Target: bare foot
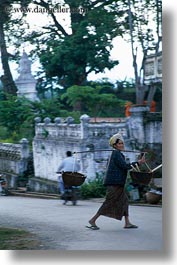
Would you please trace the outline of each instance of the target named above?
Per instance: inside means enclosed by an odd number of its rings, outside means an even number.
[[[93,221],[89,220],[89,224],[92,226],[96,226],[96,223]]]

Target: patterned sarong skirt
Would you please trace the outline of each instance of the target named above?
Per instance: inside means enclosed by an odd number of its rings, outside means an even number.
[[[122,186],[116,185],[118,186],[107,186],[107,191],[105,200],[102,205],[99,209],[97,213],[101,215],[102,215],[120,220],[121,220],[123,216],[128,216],[128,198],[123,186]]]

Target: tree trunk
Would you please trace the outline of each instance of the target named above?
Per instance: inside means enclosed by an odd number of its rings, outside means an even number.
[[[17,89],[11,73],[8,60],[8,54],[5,39],[3,24],[4,23],[0,22],[0,44],[1,58],[2,66],[4,71],[4,75],[0,76],[1,82],[2,80],[3,88],[4,92],[10,94],[16,95]]]
[[[145,90],[143,85],[141,85],[140,80],[140,76],[138,74],[137,56],[137,50],[134,46],[133,28],[133,22],[132,17],[131,4],[130,0],[128,0],[128,4],[129,8],[128,12],[129,18],[130,37],[131,41],[131,47],[133,62],[134,74],[135,78],[136,96],[136,104],[143,104],[144,98]]]
[[[150,107],[151,106],[151,102],[152,102],[157,88],[156,85],[151,85],[148,95],[147,101],[147,105]]]

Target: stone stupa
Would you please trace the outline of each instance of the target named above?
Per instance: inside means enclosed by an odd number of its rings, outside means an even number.
[[[32,101],[39,101],[39,99],[37,95],[36,86],[36,81],[31,72],[31,62],[28,57],[27,53],[24,50],[23,53],[19,63],[19,76],[16,80],[15,82],[18,90],[17,93],[17,94],[19,97],[23,96],[28,99]]]

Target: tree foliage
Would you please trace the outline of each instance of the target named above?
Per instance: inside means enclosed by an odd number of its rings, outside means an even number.
[[[60,97],[56,97],[33,102],[22,97],[21,98],[11,95],[7,95],[1,92],[0,95],[0,136],[1,140],[18,141],[22,138],[27,138],[32,141],[34,134],[34,117],[40,117],[42,121],[44,118],[49,117],[53,122],[56,117],[60,117],[66,120],[69,116],[73,117],[76,123],[80,123],[80,116],[85,113],[92,117],[119,117],[124,116],[124,107],[126,101],[121,99],[116,95],[116,91],[112,90],[111,84],[104,84],[94,82],[93,86],[73,86],[68,88]]]
[[[129,38],[131,45],[133,64],[135,81],[136,89],[136,103],[142,104],[144,100],[145,92],[147,88],[144,84],[144,79],[145,59],[149,52],[153,53],[156,56],[159,51],[160,42],[162,41],[162,0],[127,0],[128,7],[128,11],[126,19],[129,25],[127,29],[130,37]],[[140,67],[138,67],[138,49],[141,49],[143,56]]]
[[[64,87],[68,87],[74,85],[85,85],[86,80],[89,73],[93,72],[97,73],[104,72],[105,69],[111,69],[118,64],[118,61],[110,59],[110,52],[112,48],[112,41],[114,37],[122,35],[123,31],[122,23],[123,19],[123,12],[117,8],[119,1],[107,1],[99,0],[93,1],[87,0],[83,1],[79,0],[65,0],[62,5],[61,2],[49,1],[40,0],[33,2],[38,6],[48,11],[48,16],[52,19],[52,23],[42,28],[38,32],[33,30],[27,37],[26,39],[36,46],[35,52],[38,54],[39,58],[47,77],[58,77],[59,83]],[[70,10],[70,16],[67,16],[61,20],[61,14],[51,11],[60,9],[61,5]],[[69,19],[69,25],[64,26],[64,20],[66,20]]]
[[[15,96],[9,94],[9,95],[4,96],[4,94],[1,94],[0,107],[0,125],[4,128],[6,128],[6,138],[10,138],[14,140],[14,141],[18,139],[18,141],[20,136],[22,137],[21,138],[26,136],[26,138],[31,138],[33,130],[33,125],[32,120],[34,117],[34,115],[31,109],[31,103],[27,100],[23,98],[20,98],[20,99]]]
[[[122,114],[121,110],[124,105],[125,105],[125,101],[117,98],[115,94],[111,93],[103,93],[101,92],[102,88],[101,86],[97,86],[96,88],[89,86],[72,86],[67,89],[67,92],[62,95],[62,99],[66,99],[66,103],[71,106],[72,106],[73,110],[78,110],[82,113],[86,112],[87,113],[91,116],[96,117],[100,116],[104,117],[113,116],[117,116]]]
[[[2,57],[6,64],[3,66],[5,74],[1,77],[6,90],[14,94],[16,90],[12,78],[8,69],[7,63],[10,58],[7,49],[7,43],[13,43],[18,48],[24,42],[33,44],[34,49],[30,52],[39,58],[42,65],[43,78],[39,76],[38,88],[42,90],[46,90],[46,85],[51,83],[50,90],[53,93],[52,83],[54,78],[58,88],[61,86],[66,88],[75,85],[86,85],[87,75],[92,72],[98,73],[102,72],[106,69],[112,69],[119,62],[109,58],[112,47],[112,41],[115,37],[120,36],[126,39],[129,35],[128,39],[132,45],[132,50],[133,64],[135,71],[135,81],[137,85],[136,92],[142,92],[141,74],[138,73],[138,68],[137,61],[139,44],[145,56],[153,47],[155,42],[157,49],[161,36],[161,0],[103,0],[65,0],[61,1],[49,0],[1,0],[1,24],[4,27],[0,30],[4,35],[4,41],[1,33],[1,50],[3,46],[7,50]],[[42,26],[42,24],[37,22],[38,27],[32,29],[30,23],[26,29],[27,21],[22,21],[22,17],[27,14],[31,7],[37,8],[36,17],[42,13],[46,18],[46,24]],[[14,19],[10,7],[17,3],[22,7],[18,13],[19,17]],[[151,24],[153,20],[156,28],[155,32]],[[143,69],[144,60],[142,60],[142,66],[139,68]],[[62,14],[62,9],[65,10]],[[30,8],[27,9],[28,4]],[[2,45],[2,39],[4,44]]]
[[[0,43],[1,61],[4,73],[4,74],[0,76],[3,86],[3,90],[7,93],[11,94],[16,95],[17,89],[14,81],[12,75],[9,65],[9,60],[12,56],[8,53],[8,47],[10,40],[13,35],[13,42],[18,39],[19,33],[23,33],[19,29],[22,24],[21,16],[20,18],[13,18],[13,13],[12,6],[17,3],[21,5],[22,7],[26,7],[29,4],[30,0],[1,0],[0,7]],[[15,29],[17,24],[18,26],[18,30]],[[23,11],[22,14],[24,15]]]

